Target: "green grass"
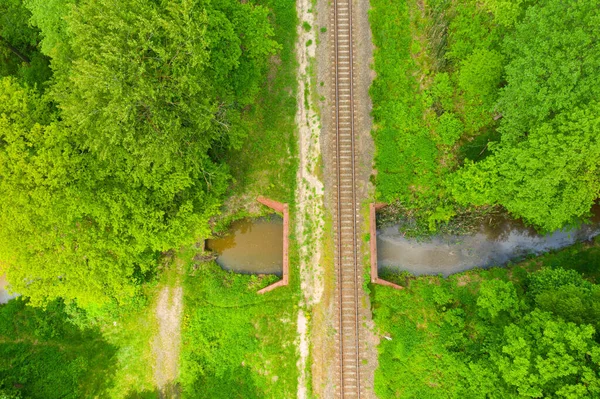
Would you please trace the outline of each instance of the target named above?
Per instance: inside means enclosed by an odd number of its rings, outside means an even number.
[[[184,292],[184,313],[179,384],[184,398],[203,398],[218,399],[287,398],[296,396],[298,373],[295,341],[297,337],[296,329],[297,305],[299,301],[298,254],[293,235],[294,230],[292,222],[290,242],[290,285],[260,296],[255,292],[278,279],[274,276],[252,276],[226,272],[213,262],[193,262],[195,251],[190,249],[178,254],[185,263]],[[296,172],[298,168],[295,119],[297,89],[295,47],[297,18],[294,0],[261,0],[257,2],[271,9],[270,17],[274,23],[275,37],[283,48],[272,58],[269,71],[255,105],[244,114],[249,133],[240,150],[228,152],[226,158],[234,179],[225,208],[217,227],[223,228],[234,219],[255,215],[250,205],[258,194],[290,204],[290,220],[294,221],[295,205]]]
[[[474,374],[472,367],[477,364],[488,364],[487,351],[500,344],[504,328],[510,324],[516,324],[535,307],[527,296],[528,278],[542,268],[574,269],[595,284],[600,278],[600,244],[594,242],[580,244],[503,268],[477,269],[453,275],[447,278],[432,276],[415,277],[407,274],[398,275],[390,274],[382,276],[408,287],[400,291],[378,286],[371,286],[373,316],[379,332],[383,337],[378,348],[379,354],[379,367],[376,372],[375,386],[379,399],[402,397],[413,398],[454,398],[479,397],[477,385],[467,377]],[[502,280],[513,284],[520,303],[519,308],[490,320],[482,317],[478,304],[479,291],[483,281]],[[521,397],[498,386],[495,391],[499,397]],[[500,373],[490,366],[488,378],[499,378]]]
[[[115,376],[112,386],[105,392],[108,397],[117,399],[134,397],[153,398],[158,398],[154,380],[153,369],[155,361],[152,351],[152,342],[158,330],[158,326],[154,310],[155,305],[152,300],[157,292],[156,288],[152,288],[147,294],[150,299],[148,304],[124,313],[113,321],[109,321],[102,324],[101,328],[104,338],[117,349],[115,355]]]
[[[270,17],[274,24],[275,39],[283,47],[271,60],[269,70],[255,105],[243,115],[249,132],[240,150],[231,150],[226,156],[226,161],[231,168],[233,183],[229,194],[232,200],[226,213],[236,213],[243,212],[243,208],[258,195],[263,195],[282,202],[292,202],[295,190],[295,176],[297,168],[297,154],[295,117],[297,84],[296,77],[296,62],[294,50],[296,35],[297,18],[294,0],[261,0],[257,2],[271,10]]]
[[[277,280],[274,276],[260,276],[242,275],[224,271],[213,262],[203,263],[190,262],[184,284],[185,306],[181,368],[181,383],[183,387],[183,398],[232,399],[286,398],[295,397],[297,388],[296,347],[294,343],[296,336],[297,295],[294,286],[277,289],[264,295],[257,295],[257,290]]]
[[[417,81],[418,65],[412,56],[411,19],[408,2],[402,1],[374,0],[370,13],[370,22],[373,29],[373,38],[376,49],[374,55],[374,66],[377,76],[370,90],[373,101],[374,135],[376,150],[375,162],[378,173],[376,180],[378,199],[389,202],[399,199],[406,202],[427,204],[428,200],[436,196],[439,191],[441,169],[438,163],[439,151],[424,120],[426,101]]]
[[[125,307],[115,305],[85,312],[72,306],[65,306],[58,302],[51,303],[45,309],[26,306],[26,300],[19,298],[10,301],[5,305],[0,305],[0,359],[0,394],[3,389],[17,391],[27,398],[76,398],[101,397],[118,399],[125,398],[158,398],[153,375],[154,356],[151,345],[158,328],[155,316],[153,299],[160,285],[150,283],[143,287],[144,292],[136,302]],[[164,273],[159,284],[167,284],[170,273]]]

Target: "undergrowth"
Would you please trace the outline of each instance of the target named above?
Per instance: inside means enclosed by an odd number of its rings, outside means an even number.
[[[295,119],[297,86],[296,75],[296,62],[294,48],[296,37],[296,26],[298,22],[294,0],[261,0],[257,2],[270,9],[270,18],[273,23],[276,41],[281,45],[281,49],[271,59],[268,72],[255,104],[247,109],[243,117],[246,123],[248,135],[239,150],[230,150],[225,156],[227,163],[230,167],[233,179],[224,215],[232,214],[243,217],[244,210],[259,194],[281,202],[292,202],[295,191],[295,176],[297,168],[297,152]]]
[[[181,381],[184,397],[193,398],[227,399],[234,398],[247,399],[295,397],[297,384],[296,351],[296,329],[297,299],[294,286],[279,288],[264,295],[258,295],[256,291],[277,280],[274,276],[243,275],[225,271],[213,262],[190,264],[184,283],[185,303],[181,368]]]
[[[496,22],[484,5],[470,0],[451,1],[437,0],[422,2],[415,0],[373,0],[370,17],[375,47],[374,68],[377,75],[370,92],[373,102],[376,176],[374,180],[378,200],[390,203],[399,202],[403,211],[396,214],[397,218],[410,217],[416,225],[411,229],[419,234],[436,231],[458,214],[467,215],[474,209],[465,210],[458,207],[447,189],[448,178],[466,159],[481,160],[489,154],[488,143],[497,139],[494,103],[502,81],[503,61],[498,51],[499,41],[506,30]]]
[[[580,244],[503,268],[476,269],[444,278],[437,276],[416,277],[406,273],[381,276],[405,286],[405,290],[393,290],[388,287],[372,286],[373,316],[381,338],[379,349],[379,367],[376,373],[376,393],[380,399],[401,397],[414,398],[558,397],[580,398],[598,397],[598,373],[600,364],[594,354],[600,353],[597,297],[600,293],[600,286],[594,284],[600,279],[600,245],[594,241]],[[555,392],[571,392],[571,395],[559,395]]]

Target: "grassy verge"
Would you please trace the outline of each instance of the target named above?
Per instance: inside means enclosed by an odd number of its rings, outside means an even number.
[[[600,277],[600,244],[585,243],[503,268],[481,269],[453,275],[446,279],[435,276],[384,276],[390,280],[401,283],[408,287],[401,292],[378,286],[371,287],[374,318],[382,338],[379,348],[379,367],[376,374],[376,391],[380,399],[402,397],[417,398],[553,397],[597,397],[599,361],[591,353],[600,353],[597,330],[600,308],[596,305],[600,287],[595,284]],[[572,396],[556,394],[562,389],[563,393],[572,390]],[[587,369],[594,377],[586,378]],[[582,339],[578,345],[572,339]]]
[[[112,323],[108,323],[102,326],[102,333],[106,340],[117,349],[115,355],[115,377],[106,395],[111,398],[128,398],[132,397],[151,398],[158,398],[153,373],[153,368],[155,363],[151,345],[158,329],[157,322],[155,317],[153,303],[119,317]],[[155,297],[151,294],[150,298]]]
[[[187,263],[184,281],[184,311],[182,352],[180,378],[184,397],[197,398],[276,398],[295,397],[297,386],[296,324],[299,281],[297,277],[297,249],[292,236],[290,251],[291,282],[289,287],[280,288],[263,296],[256,294],[257,290],[275,281],[277,277],[241,275],[224,271],[213,262],[193,262],[189,253],[182,256]],[[283,47],[272,59],[269,72],[256,104],[245,115],[249,134],[240,150],[230,152],[227,156],[234,180],[220,225],[236,218],[256,214],[256,208],[252,206],[255,196],[262,195],[290,204],[290,219],[294,221],[297,160],[296,128],[294,120],[296,109],[296,63],[294,50],[297,20],[294,0],[262,0],[258,2],[271,10],[270,17],[274,23],[276,39]]]
[[[296,106],[296,62],[294,50],[297,20],[294,0],[261,0],[257,2],[271,10],[270,17],[274,24],[276,40],[281,44],[281,50],[272,58],[269,71],[255,105],[243,115],[248,128],[248,136],[239,150],[232,150],[225,155],[233,177],[230,194],[216,228],[221,228],[236,218],[256,215],[270,210],[256,206],[255,197],[261,195],[290,204],[291,235],[290,248],[291,285],[263,295],[256,294],[259,289],[277,280],[276,276],[257,276],[236,274],[222,270],[216,263],[193,261],[196,251],[190,250],[180,253],[179,257],[184,263],[184,312],[179,380],[184,398],[287,398],[296,396],[298,373],[297,367],[296,326],[299,280],[297,275],[298,251],[294,244],[295,196],[297,163],[297,151],[295,118]]]
[[[182,337],[181,380],[184,398],[282,398],[295,397],[297,384],[296,351],[296,304],[298,299],[293,287],[280,288],[266,295],[257,295],[257,290],[276,280],[274,276],[242,275],[224,271],[213,262],[198,263],[188,259],[187,272],[184,280],[185,306]]]
[[[292,202],[295,191],[295,176],[297,168],[297,153],[295,117],[297,84],[296,77],[296,62],[294,50],[297,20],[294,0],[261,0],[257,2],[271,10],[270,17],[274,25],[275,39],[281,46],[281,50],[271,59],[269,71],[255,105],[245,113],[244,117],[249,133],[240,150],[231,150],[226,156],[226,162],[230,165],[233,178],[229,199],[224,214],[225,218],[234,213],[244,217],[256,196],[263,195],[282,202]]]

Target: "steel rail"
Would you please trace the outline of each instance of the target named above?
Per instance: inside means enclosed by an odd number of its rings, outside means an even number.
[[[335,110],[336,128],[335,143],[337,186],[337,232],[336,237],[338,294],[339,326],[338,332],[339,342],[339,348],[340,398],[352,397],[361,398],[360,370],[359,277],[357,242],[357,219],[355,172],[354,104],[353,99],[353,52],[352,29],[352,0],[334,0],[333,4],[334,24],[334,46],[335,60],[334,65],[335,77]],[[350,146],[350,171],[342,163],[342,138],[348,138]],[[342,190],[344,177],[350,177],[350,206],[348,210],[343,200],[347,193]],[[343,234],[344,218],[351,223],[351,233],[349,238]],[[348,93],[347,100],[348,105],[343,107],[345,112],[341,112],[341,89]],[[344,299],[351,296],[352,309],[344,308]],[[349,257],[345,256],[346,248],[345,244],[351,244],[353,254]],[[348,290],[345,285],[344,277],[351,277],[352,289]],[[349,128],[343,128],[341,119],[349,119]],[[340,66],[342,62],[347,66],[348,72],[343,74]],[[346,354],[353,355],[353,363],[346,358]],[[344,25],[348,28],[343,29],[340,25]],[[340,51],[347,46],[347,51]],[[344,15],[339,11],[345,11]],[[348,43],[343,45],[341,41]]]

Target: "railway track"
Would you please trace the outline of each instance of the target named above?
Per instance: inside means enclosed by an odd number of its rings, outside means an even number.
[[[333,0],[334,48],[335,120],[336,189],[334,191],[336,196],[335,227],[338,313],[338,370],[339,380],[337,390],[337,397],[344,398],[361,398],[360,347],[360,333],[359,312],[361,275],[358,261],[357,200],[355,178],[356,174],[355,159],[354,112],[353,91],[353,51],[352,28],[352,0]]]

